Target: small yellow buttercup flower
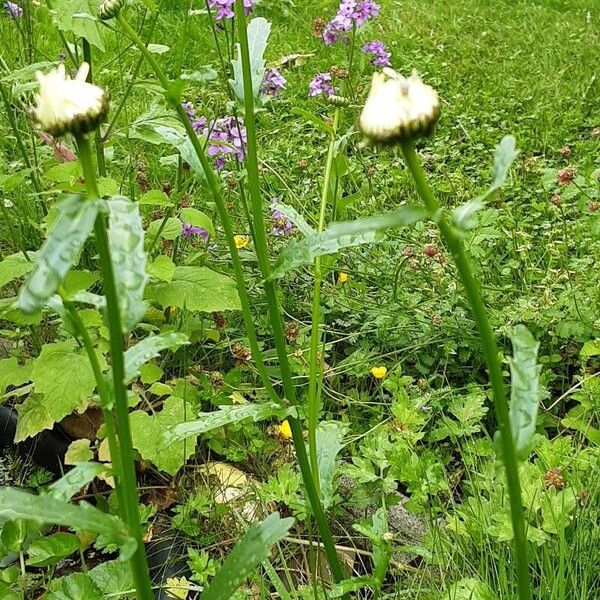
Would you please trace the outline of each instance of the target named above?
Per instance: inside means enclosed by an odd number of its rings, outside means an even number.
[[[440,114],[440,101],[437,93],[431,86],[424,84],[416,72],[406,78],[389,68],[384,68],[382,72],[378,72],[373,75],[372,85],[359,121],[360,128],[369,141],[376,144],[392,144],[431,134]]]
[[[349,275],[348,274],[344,272],[340,272],[338,275],[338,282],[342,284],[346,283],[349,279]]]
[[[76,134],[84,134],[94,130],[105,119],[108,112],[108,95],[103,89],[86,81],[90,66],[84,62],[80,67],[74,80],[66,75],[64,63],[46,74],[39,71],[35,72],[39,87],[36,97],[37,106],[32,110],[32,115],[40,128],[55,137],[68,133]]]
[[[384,366],[380,366],[376,367],[373,367],[370,372],[372,376],[376,379],[382,379],[386,376],[387,372],[387,368]]]
[[[288,420],[284,420],[279,426],[278,431],[280,436],[286,439],[291,439],[292,437],[292,433],[290,425]]]
[[[239,250],[244,248],[248,246],[250,241],[250,237],[247,235],[235,235],[234,238],[235,244],[237,249]]]

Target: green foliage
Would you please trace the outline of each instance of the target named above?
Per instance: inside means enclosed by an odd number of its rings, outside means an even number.
[[[20,277],[21,277],[27,274],[36,266],[34,261],[35,257],[32,253],[28,253],[29,261],[22,252],[5,257],[0,263],[0,288]]]
[[[105,30],[96,17],[102,0],[53,0],[51,10],[55,24],[61,31],[74,34],[77,37],[83,37],[92,45],[102,51],[105,49],[104,36],[103,34]]]
[[[93,227],[100,205],[97,201],[86,200],[79,196],[68,196],[58,206],[58,213],[55,221],[48,234],[48,238],[42,247],[36,259],[35,266],[21,290],[19,297],[20,308],[27,313],[32,313],[43,307],[48,300],[57,290],[68,271],[77,259]]]
[[[25,519],[35,521],[41,524],[51,524],[62,525],[80,531],[87,531],[99,533],[121,549],[120,560],[127,560],[135,549],[136,543],[128,534],[122,522],[116,517],[104,513],[86,502],[76,505],[48,496],[35,496],[14,488],[2,488],[0,492],[0,518],[13,519]]]
[[[334,421],[323,421],[319,423],[317,430],[317,459],[319,471],[320,487],[324,507],[328,508],[332,503],[335,491],[334,480],[338,465],[338,455],[343,448],[343,440],[348,428],[342,423]]]
[[[316,257],[335,253],[345,248],[373,243],[382,239],[381,232],[386,229],[413,224],[427,216],[427,212],[423,209],[410,206],[406,206],[394,211],[353,221],[335,223],[320,233],[314,233],[300,240],[294,240],[289,243],[280,254],[273,268],[272,278],[277,278],[303,265],[311,264]]]
[[[143,316],[146,310],[146,305],[143,300],[145,286],[148,278],[146,274],[146,255],[144,251],[144,233],[141,219],[139,213],[139,205],[124,197],[114,197],[108,201],[109,213],[109,236],[113,266],[119,298],[122,326],[125,331],[133,329]]]
[[[88,360],[83,353],[75,351],[73,340],[45,345],[37,358],[32,361],[30,379],[33,384],[33,392],[19,408],[19,418],[15,441],[21,441],[53,426],[57,422],[77,409],[85,408],[96,386],[94,375]]]
[[[56,564],[65,558],[78,551],[80,547],[80,542],[78,537],[72,534],[62,532],[58,532],[39,539],[32,542],[27,551],[28,555],[27,564],[34,567],[44,567]]]
[[[157,302],[164,308],[171,307],[184,308],[191,311],[213,312],[217,311],[240,310],[239,296],[234,281],[227,276],[205,267],[177,266],[174,272],[172,280],[168,282],[159,282],[148,284],[146,291],[146,297]]]
[[[513,356],[510,361],[511,369],[511,393],[510,416],[511,428],[517,452],[521,460],[525,460],[529,454],[536,425],[536,420],[539,403],[539,378],[541,367],[537,363],[539,344],[524,325],[518,325],[514,328],[511,339],[513,346]]]
[[[201,595],[201,600],[229,600],[237,589],[257,566],[268,557],[272,546],[283,538],[291,527],[294,521],[292,518],[281,518],[278,513],[273,513],[260,523],[251,525],[247,532],[230,553],[208,587]]]

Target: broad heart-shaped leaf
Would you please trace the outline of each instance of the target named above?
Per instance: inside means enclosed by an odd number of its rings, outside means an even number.
[[[174,306],[192,311],[213,312],[218,311],[237,310],[241,308],[239,297],[235,283],[230,277],[216,272],[206,267],[178,266],[175,270],[171,282],[157,282],[149,284],[146,289],[146,298],[157,301],[162,307]]]
[[[506,180],[510,166],[518,155],[518,151],[516,148],[516,139],[510,135],[503,138],[496,148],[494,158],[494,162],[492,172],[492,183],[485,193],[457,207],[453,211],[453,219],[458,228],[464,231],[471,229],[475,226],[475,214],[485,206],[485,200],[504,184]]]
[[[140,368],[150,360],[155,357],[159,356],[160,352],[166,349],[174,349],[189,343],[187,336],[185,334],[176,332],[169,332],[150,336],[140,341],[134,346],[128,349],[125,353],[125,380],[128,384],[140,375]]]
[[[121,548],[120,560],[126,560],[131,557],[136,547],[136,540],[129,535],[123,522],[118,518],[102,512],[86,502],[76,505],[52,497],[48,495],[36,496],[15,488],[4,487],[0,489],[0,519],[24,519],[31,520],[44,524],[62,525],[80,531],[87,531],[102,534],[110,543],[115,544]]]
[[[86,200],[79,196],[68,196],[57,207],[58,215],[36,260],[35,266],[21,290],[19,297],[20,308],[27,313],[32,313],[42,308],[54,293],[79,255],[81,250],[93,227],[101,203],[94,201]]]
[[[236,545],[212,580],[209,587],[201,594],[200,600],[230,600],[238,588],[258,565],[269,557],[271,547],[287,534],[294,522],[293,518],[282,518],[276,511],[260,523],[254,524],[249,528],[244,536]]]
[[[185,421],[186,413],[188,419],[193,414],[190,408],[185,409],[185,400],[179,397],[171,396],[164,402],[162,410],[152,415],[140,410],[133,411],[130,415],[131,430],[133,445],[144,459],[150,461],[159,469],[171,475],[175,474],[195,451],[195,444],[182,441],[172,443],[167,445],[162,443],[163,433],[168,428]]]
[[[142,318],[146,310],[146,304],[143,299],[145,287],[148,279],[146,272],[146,254],[144,250],[144,232],[139,212],[139,205],[124,197],[114,197],[108,202],[109,214],[109,232],[110,248],[114,269],[123,329],[127,332],[132,329]]]
[[[165,430],[162,436],[167,447],[172,443],[194,437],[223,426],[242,421],[246,419],[251,419],[256,422],[276,416],[281,419],[285,418],[288,412],[284,407],[272,402],[260,404],[250,404],[222,406],[216,411],[200,414],[198,419],[173,425]]]
[[[83,37],[92,45],[104,52],[105,47],[103,37],[104,29],[97,17],[98,11],[103,0],[53,0],[52,5],[52,11],[53,20],[60,31],[72,33],[77,37]]]
[[[281,277],[286,273],[303,265],[312,263],[316,257],[335,253],[345,248],[376,242],[380,239],[380,232],[389,228],[412,224],[428,216],[428,212],[421,208],[410,206],[404,206],[394,211],[352,221],[338,222],[333,224],[321,233],[316,233],[299,240],[293,240],[283,249],[274,266],[271,279]]]
[[[542,367],[537,364],[537,357],[539,344],[524,325],[516,325],[510,337],[513,347],[513,355],[510,360],[511,374],[511,392],[510,415],[511,429],[519,459],[524,461],[528,457],[535,428],[539,402],[539,375]]]
[[[343,447],[342,441],[347,430],[347,426],[343,423],[336,421],[324,421],[319,424],[317,431],[317,459],[322,499],[325,508],[330,507],[334,494],[334,478],[337,466],[337,456]]]
[[[258,98],[265,72],[265,61],[263,57],[266,49],[271,29],[271,25],[266,19],[259,17],[251,20],[248,25],[248,38],[253,94],[254,98]],[[242,104],[244,103],[244,89],[242,65],[240,47],[237,43],[237,58],[232,60],[233,72],[233,79],[229,80],[233,91],[238,101]]]
[[[33,361],[30,380],[34,383],[34,393],[27,398],[23,404],[18,407],[19,417],[15,441],[20,441],[52,426],[78,408],[85,408],[87,399],[90,398],[95,388],[95,378],[87,357],[82,353],[74,351],[74,341],[68,341],[44,345],[41,354]]]
[[[35,264],[34,260],[37,253],[28,253],[29,261],[22,252],[5,257],[0,263],[0,289],[8,283],[29,273],[33,268]]]

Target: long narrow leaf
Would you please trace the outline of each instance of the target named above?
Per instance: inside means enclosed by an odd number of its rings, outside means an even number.
[[[21,290],[19,296],[20,309],[27,313],[33,313],[41,309],[56,291],[69,270],[78,257],[85,242],[91,232],[100,206],[99,202],[84,199],[80,196],[69,196],[57,206],[58,215],[46,241],[40,251],[33,270]]]
[[[268,558],[271,547],[285,536],[294,522],[293,518],[281,518],[277,512],[270,515],[263,521],[250,527],[240,542],[236,545],[212,580],[209,588],[200,596],[200,600],[230,600],[235,592],[255,568],[262,562]]]
[[[335,223],[321,233],[316,233],[299,240],[294,240],[287,245],[279,256],[275,264],[271,278],[277,278],[303,265],[312,264],[316,257],[337,252],[345,248],[376,242],[380,239],[382,230],[412,224],[428,216],[428,212],[424,209],[412,206],[403,206],[397,210],[357,220]]]
[[[513,356],[510,360],[511,374],[511,398],[510,415],[511,429],[519,459],[524,461],[528,456],[535,431],[539,400],[539,375],[542,367],[537,364],[537,357],[539,345],[532,335],[524,325],[517,325],[512,332],[511,340],[513,347]]]
[[[148,279],[146,272],[146,254],[144,250],[144,232],[139,211],[139,204],[132,202],[126,197],[114,197],[108,202],[109,212],[109,233],[111,252],[115,273],[123,328],[127,331],[131,330],[143,316],[146,310],[146,304],[143,299],[145,287]]]
[[[119,518],[102,512],[93,506],[83,502],[77,505],[47,495],[41,496],[33,495],[18,489],[6,487],[0,490],[0,518],[13,520],[18,519],[32,520],[44,524],[51,524],[60,525],[82,531],[89,531],[102,534],[107,543],[115,544],[121,548],[120,560],[128,560],[136,549],[136,540],[129,535],[124,524]]]

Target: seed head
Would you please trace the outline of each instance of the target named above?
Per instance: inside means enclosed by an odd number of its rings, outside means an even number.
[[[553,488],[556,490],[562,490],[565,486],[565,479],[561,472],[559,468],[552,468],[547,471],[544,477],[544,486],[547,488]]]
[[[373,75],[372,85],[359,121],[360,128],[368,140],[375,144],[394,144],[416,138],[430,135],[440,115],[440,104],[438,94],[431,86],[424,84],[416,72],[406,78],[389,68],[384,68],[382,72],[378,72]]]

